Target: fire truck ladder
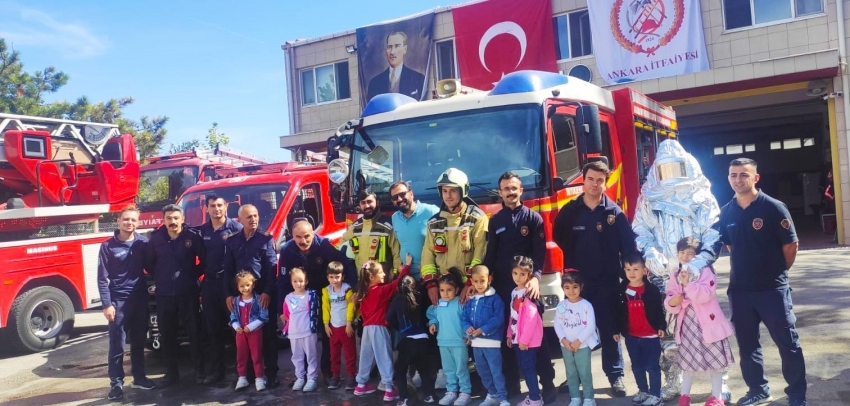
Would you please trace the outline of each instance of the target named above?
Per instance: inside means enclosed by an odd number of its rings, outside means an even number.
[[[196,157],[214,162],[228,164],[238,167],[253,165],[269,164],[271,162],[260,156],[244,152],[221,145],[216,145],[215,149],[196,149],[194,152]]]
[[[120,135],[118,125],[114,124],[96,123],[91,122],[29,116],[0,113],[0,134],[8,130],[28,131],[48,131],[52,137],[57,138],[73,139],[92,156],[98,156],[107,140],[112,137]],[[6,161],[3,152],[3,140],[0,136],[0,161]]]

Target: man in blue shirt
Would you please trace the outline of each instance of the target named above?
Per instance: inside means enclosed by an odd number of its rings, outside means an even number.
[[[135,232],[139,219],[140,211],[132,206],[124,209],[119,213],[118,228],[113,237],[102,243],[98,259],[98,286],[103,307],[103,313],[109,324],[109,341],[108,370],[111,388],[108,397],[109,401],[123,398],[124,373],[123,364],[126,335],[130,334],[131,354],[131,368],[134,379],[132,387],[149,390],[154,388],[155,384],[145,376],[144,347],[149,314],[148,297],[143,269],[147,239]]]
[[[742,375],[749,392],[737,402],[738,406],[747,406],[769,403],[772,399],[764,371],[762,350],[759,340],[759,324],[764,322],[780,353],[783,375],[788,385],[786,391],[789,406],[805,406],[807,385],[804,357],[795,324],[796,317],[792,309],[791,291],[788,281],[788,270],[793,265],[799,245],[793,222],[785,204],[757,189],[756,184],[760,178],[755,160],[741,157],[732,161],[729,168],[729,182],[736,196],[721,209],[720,220],[717,224],[720,234],[720,240],[730,252],[731,274],[727,292],[732,313],[732,319],[739,348]]]
[[[408,253],[413,256],[413,262],[411,266],[410,273],[416,280],[420,281],[420,261],[426,233],[426,225],[429,219],[441,211],[439,207],[431,204],[419,202],[416,198],[408,183],[404,181],[399,181],[390,186],[390,196],[392,203],[399,210],[392,215],[392,225],[400,245],[400,257]]]
[[[228,238],[241,232],[243,228],[241,224],[226,217],[228,203],[224,198],[212,194],[206,196],[206,205],[209,221],[203,224],[198,230],[203,238],[206,255],[204,274],[204,279],[201,289],[204,316],[206,323],[208,341],[207,356],[209,363],[209,372],[203,384],[213,384],[223,380],[225,373],[224,350],[225,334],[231,334],[225,329],[229,321],[229,313],[226,306],[226,299],[233,283],[224,277],[224,259],[227,248],[226,242]]]

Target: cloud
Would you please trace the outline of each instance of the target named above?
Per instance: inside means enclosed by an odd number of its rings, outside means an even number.
[[[82,25],[59,21],[51,15],[38,10],[21,7],[17,9],[19,19],[14,19],[14,13],[6,13],[4,21],[0,21],[0,38],[5,38],[8,44],[13,43],[18,46],[25,46],[50,48],[56,51],[62,56],[75,59],[94,57],[105,53],[109,46],[107,39],[96,35]],[[9,20],[10,16],[13,20]]]

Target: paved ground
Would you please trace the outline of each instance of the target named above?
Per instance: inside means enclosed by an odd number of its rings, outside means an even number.
[[[799,329],[806,358],[809,383],[809,404],[815,406],[850,405],[850,276],[850,248],[802,251],[792,271],[792,284]],[[76,335],[65,346],[49,352],[20,356],[5,353],[0,348],[0,402],[5,405],[51,405],[55,404],[88,405],[110,404],[104,399],[107,392],[106,352],[107,344],[105,323],[100,312],[78,313]],[[252,392],[234,393],[230,386],[206,387],[195,385],[193,376],[187,374],[177,387],[147,392],[126,388],[124,403],[151,405],[243,405],[247,404],[326,405],[342,405],[349,406],[382,404],[378,394],[357,399],[348,392],[321,390],[310,394],[296,393],[283,387],[261,393]],[[777,401],[773,405],[785,405],[778,353],[763,329],[767,374]],[[598,351],[594,356],[594,382],[598,388],[596,398],[600,405],[624,406],[630,404],[628,398],[612,399],[600,366]],[[164,372],[158,353],[150,352],[146,355],[149,374],[155,379]],[[736,398],[746,392],[737,366],[730,371],[732,389]],[[288,350],[280,353],[281,373],[290,380],[292,375]],[[717,265],[722,289],[728,277],[728,258],[721,258]],[[709,389],[706,383],[695,385],[695,403],[704,401]],[[563,362],[556,361],[557,383],[563,382],[565,376]],[[181,362],[185,372],[189,370],[188,349],[184,347]],[[627,373],[626,380],[630,395],[637,390],[633,379]],[[562,397],[556,404],[567,404],[567,400]],[[129,373],[129,358],[125,358],[126,368]],[[733,349],[737,357],[737,344],[733,342]],[[521,396],[511,401],[520,402]]]

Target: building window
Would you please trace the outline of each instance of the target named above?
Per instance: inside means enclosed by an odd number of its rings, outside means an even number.
[[[588,10],[582,10],[554,17],[553,20],[553,25],[555,36],[556,53],[559,60],[576,58],[592,54],[591,31]]]
[[[744,152],[743,145],[741,144],[736,144],[732,145],[727,145],[726,148],[726,154],[729,155],[737,154],[741,154]]]
[[[302,70],[300,73],[301,83],[302,104],[303,106],[325,103],[341,100],[350,99],[349,65],[347,61]]]
[[[726,29],[734,29],[791,19],[804,16],[823,13],[823,0],[723,0]]]
[[[457,73],[455,49],[454,48],[454,40],[447,40],[436,43],[437,71],[437,80],[449,79],[452,78],[457,79],[458,77]]]
[[[725,150],[724,147],[720,146],[722,147],[714,147],[714,151],[713,154],[716,155],[723,155],[725,154]]]

